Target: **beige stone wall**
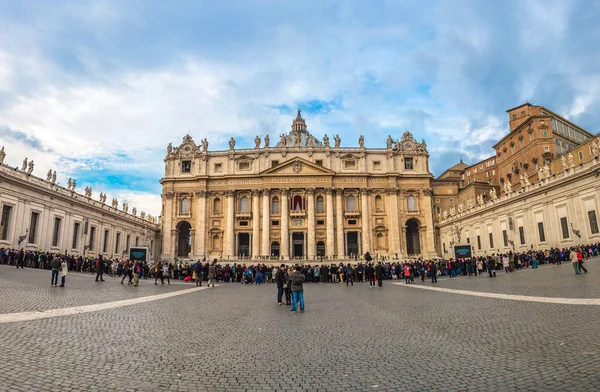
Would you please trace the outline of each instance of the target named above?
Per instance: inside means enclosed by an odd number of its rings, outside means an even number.
[[[105,204],[81,194],[37,177],[0,164],[0,216],[5,206],[11,208],[6,231],[6,238],[0,238],[0,247],[17,248],[55,252],[77,256],[96,256],[101,253],[104,257],[117,257],[122,258],[128,254],[127,237],[129,237],[129,247],[141,246],[148,240],[151,261],[160,258],[160,230],[158,225],[140,217]],[[31,227],[32,212],[38,214],[37,228]],[[57,234],[57,242],[53,244],[56,218],[60,219]],[[91,237],[92,227],[95,231],[93,242]],[[105,247],[105,231],[109,232]],[[80,225],[76,234],[76,225]],[[84,231],[87,224],[87,233]]]

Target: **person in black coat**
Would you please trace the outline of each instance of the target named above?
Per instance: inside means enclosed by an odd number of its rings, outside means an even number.
[[[379,287],[382,287],[382,284],[384,276],[384,267],[380,261],[375,268],[376,275]]]
[[[375,285],[374,274],[375,276],[375,270],[370,262],[367,266],[365,269],[365,276],[366,278],[369,282],[370,287],[374,287]]]

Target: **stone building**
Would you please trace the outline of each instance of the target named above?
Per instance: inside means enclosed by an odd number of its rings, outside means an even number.
[[[385,148],[367,148],[361,135],[357,147],[340,147],[340,137],[317,139],[307,129],[299,110],[290,132],[283,134],[273,147],[267,135],[263,140],[257,136],[253,148],[237,149],[234,138],[230,138],[228,151],[209,151],[206,138],[198,146],[188,134],[179,147],[168,146],[163,180],[162,257],[235,259],[240,257],[256,259],[342,259],[368,252],[374,255],[390,257],[428,257],[435,256],[428,156],[425,142],[418,143],[408,131],[398,141],[389,136]]]
[[[125,258],[131,246],[148,246],[151,260],[160,255],[160,228],[156,218],[142,214],[138,217],[134,207],[130,213],[126,203],[118,210],[118,200],[113,200],[110,206],[106,204],[106,195],[100,194],[97,201],[92,198],[92,189],[86,187],[83,194],[78,192],[76,180],[69,180],[66,188],[56,183],[56,172],[49,171],[45,179],[33,175],[34,164],[25,160],[22,167],[9,167],[3,163],[6,155],[3,147],[0,154],[0,247],[30,250],[39,250],[79,256],[96,256],[101,254],[105,257]]]
[[[561,248],[600,240],[597,221],[600,184],[598,158],[600,147],[600,139],[594,139],[594,135],[544,107],[525,104],[509,110],[509,133],[493,146],[497,154],[474,165],[456,168],[450,177],[454,186],[449,187],[449,179],[441,177],[431,181],[436,202],[439,195],[444,195],[446,202],[433,212],[438,253],[449,257],[453,243],[471,243],[478,255],[502,252],[557,247]]]

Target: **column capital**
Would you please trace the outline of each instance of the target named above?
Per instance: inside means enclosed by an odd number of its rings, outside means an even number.
[[[330,194],[334,193],[334,188],[333,188],[327,187],[329,188],[324,188],[326,194],[330,195]]]
[[[289,193],[289,189],[285,188],[280,188],[279,192],[281,196],[287,196]]]
[[[371,190],[367,188],[361,188],[360,191],[361,194],[365,195],[371,193]]]
[[[252,190],[251,191],[252,195],[254,196],[258,196],[262,193],[260,189],[254,189]]]
[[[228,190],[224,192],[225,196],[230,197],[234,197],[236,193],[236,192],[232,190]]]
[[[262,189],[261,192],[262,195],[265,196],[269,196],[269,195],[271,191],[270,189],[266,188],[267,189]]]
[[[334,188],[334,192],[338,195],[342,195],[345,189],[343,188]]]
[[[397,195],[399,191],[399,189],[395,187],[393,188],[387,188],[386,191],[388,195]]]
[[[314,195],[315,191],[315,188],[307,188],[306,191],[307,194],[310,195]]]
[[[433,190],[428,188],[429,189],[424,189],[423,191],[424,195],[428,196],[432,196],[433,194]]]
[[[199,197],[207,197],[211,194],[209,192],[204,190],[200,190],[195,192],[195,195]]]

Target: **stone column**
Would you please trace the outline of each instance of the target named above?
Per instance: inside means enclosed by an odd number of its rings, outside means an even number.
[[[362,245],[361,254],[363,255],[367,252],[371,252],[371,241],[370,218],[370,211],[368,207],[368,189],[364,188],[366,189],[361,189],[361,211],[362,233]]]
[[[174,228],[172,224],[174,217],[173,203],[174,193],[170,192],[165,192],[163,196],[165,207],[162,232],[165,233],[162,238],[163,243],[162,246],[162,258],[167,259],[171,259],[177,256],[175,252],[176,245],[173,233]],[[91,221],[88,226],[88,236],[91,229]],[[96,237],[99,235],[97,230],[96,232]],[[135,242],[131,245],[131,246],[135,246]],[[93,250],[97,253],[97,248]],[[83,245],[88,245],[87,242]],[[134,237],[133,242],[135,240],[135,235]]]
[[[281,189],[280,193],[281,227],[281,233],[280,254],[284,260],[289,259],[289,227],[288,229],[289,221],[289,212],[288,193],[288,189]]]
[[[390,199],[390,222],[391,242],[389,252],[388,252],[390,257],[394,257],[396,253],[400,256],[402,255],[402,251],[400,248],[400,242],[399,235],[400,229],[398,211],[398,188],[392,188],[387,190],[389,201]]]
[[[333,188],[327,188],[326,191],[326,241],[326,254],[328,258],[333,258],[335,251],[334,223],[334,217],[333,194]]]
[[[227,217],[225,240],[227,245],[226,246],[225,258],[232,259],[235,255],[235,243],[234,232],[235,216],[234,218],[235,210],[234,206],[235,200],[235,191],[229,191],[226,193],[227,199]]]
[[[206,201],[209,194],[207,191],[197,191],[196,194],[198,200],[197,203],[197,209],[195,237],[194,239],[196,244],[195,249],[195,256],[201,259],[206,256],[206,234],[208,225],[206,219]]]
[[[270,256],[270,202],[269,189],[262,189],[262,200],[263,204],[262,213],[262,249],[261,256]]]
[[[315,217],[315,206],[314,189],[310,187],[307,191],[307,216],[308,222],[307,249],[307,253],[309,260],[316,258],[316,240]]]
[[[343,209],[342,189],[336,189],[336,223],[337,237],[337,258],[341,259],[345,258],[344,234],[343,225],[344,220]]]
[[[421,251],[422,255],[426,258],[430,258],[436,256],[437,254],[435,247],[435,237],[433,221],[433,217],[431,213],[428,213],[428,211],[433,211],[432,202],[432,195],[433,193],[431,189],[425,189],[421,204],[419,205],[419,209],[425,217],[425,221],[426,229],[423,235],[425,244],[421,243]],[[475,243],[472,241],[475,239],[472,233],[470,237],[471,243]]]
[[[257,189],[252,191],[252,202],[253,200],[252,209],[252,221],[253,225],[252,238],[252,258],[255,259],[259,257],[260,253],[259,245],[260,243],[260,190]]]

